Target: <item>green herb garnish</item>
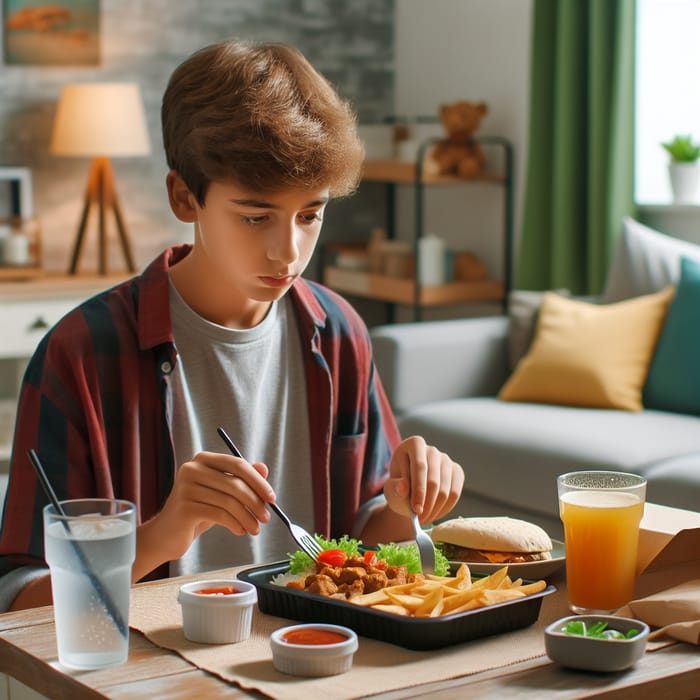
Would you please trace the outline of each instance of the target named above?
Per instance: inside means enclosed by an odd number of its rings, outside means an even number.
[[[633,628],[624,633],[617,630],[607,629],[607,621],[599,621],[588,627],[583,620],[574,620],[569,622],[563,627],[561,631],[567,634],[603,639],[629,639],[639,634],[639,630]]]

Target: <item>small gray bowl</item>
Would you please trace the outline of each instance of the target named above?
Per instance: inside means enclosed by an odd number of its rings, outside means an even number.
[[[603,615],[576,615],[556,620],[545,629],[545,645],[546,653],[552,661],[566,667],[588,671],[611,672],[624,670],[634,665],[644,653],[650,629],[644,622],[635,619]],[[614,630],[625,633],[632,629],[638,629],[640,633],[629,639],[605,639],[569,634],[562,631],[567,623],[574,620],[584,622],[588,627],[600,621],[607,621],[607,629]]]

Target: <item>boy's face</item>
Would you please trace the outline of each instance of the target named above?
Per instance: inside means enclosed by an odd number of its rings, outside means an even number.
[[[313,253],[320,233],[324,209],[329,197],[328,188],[288,190],[272,193],[253,192],[235,184],[212,182],[208,188],[204,206],[200,206],[193,197],[190,201],[196,213],[196,234],[193,255],[216,276],[222,276],[245,297],[253,301],[268,302],[282,297],[297,276],[304,271]]]

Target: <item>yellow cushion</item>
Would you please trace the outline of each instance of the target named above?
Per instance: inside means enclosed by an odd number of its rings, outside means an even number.
[[[534,340],[530,350],[521,360],[499,394],[499,398],[509,401],[536,402],[585,407],[626,409],[636,411],[642,409],[641,392],[674,288],[670,286],[659,292],[611,304],[599,305],[574,300],[549,292],[544,295]]]

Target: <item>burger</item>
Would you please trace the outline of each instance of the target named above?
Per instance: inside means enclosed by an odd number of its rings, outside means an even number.
[[[449,561],[505,564],[538,561],[551,559],[552,541],[545,531],[537,525],[523,520],[507,517],[461,517],[445,521],[433,527],[430,533],[433,540]]]

